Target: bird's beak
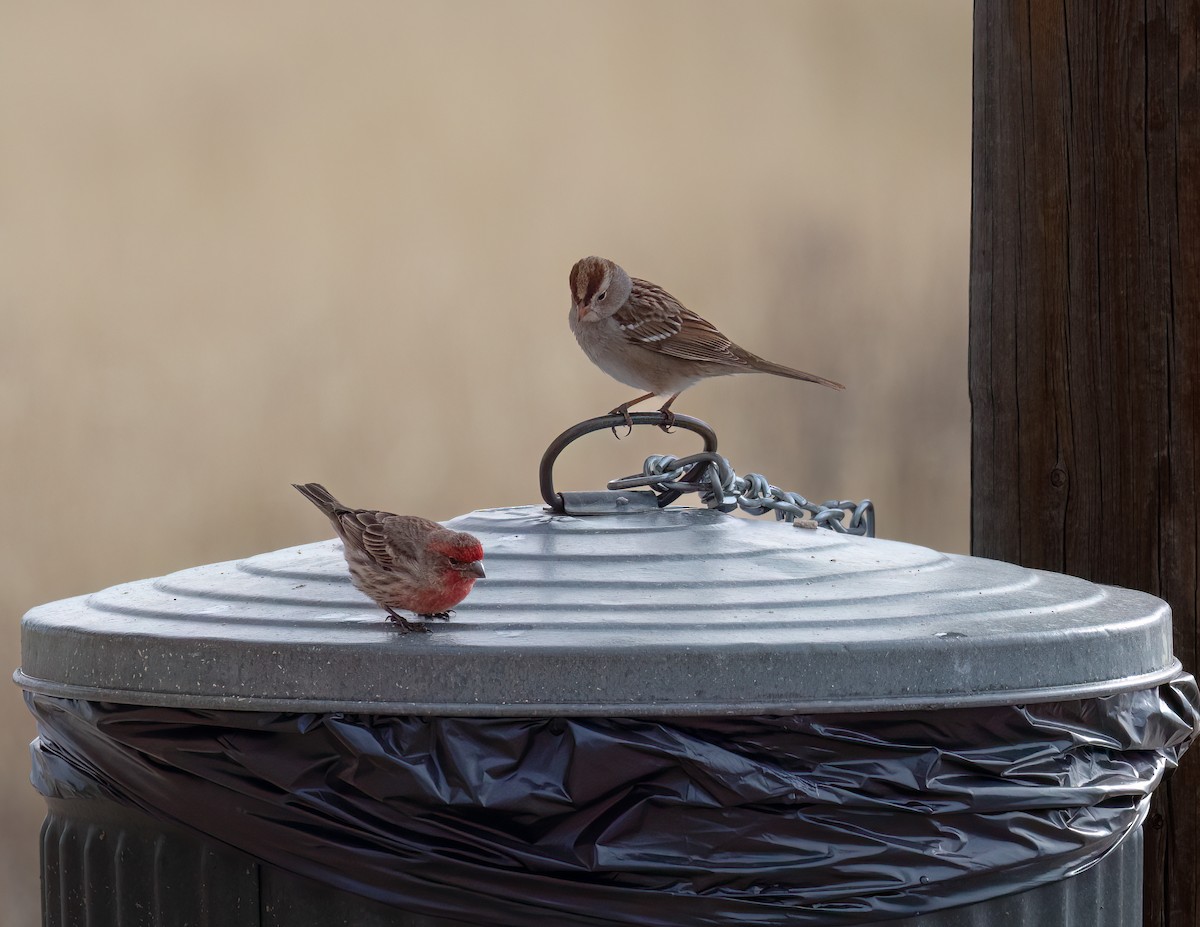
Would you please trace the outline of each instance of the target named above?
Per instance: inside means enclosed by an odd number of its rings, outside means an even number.
[[[474,575],[479,578],[485,578],[486,575],[481,561],[473,561],[466,566],[466,572]]]
[[[579,321],[587,321],[593,314],[593,310],[587,306],[582,306],[582,305],[577,308],[577,316]]]

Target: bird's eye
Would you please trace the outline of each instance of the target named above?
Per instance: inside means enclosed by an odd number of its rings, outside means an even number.
[[[603,291],[596,296],[596,302],[602,302],[606,297],[608,291]]]

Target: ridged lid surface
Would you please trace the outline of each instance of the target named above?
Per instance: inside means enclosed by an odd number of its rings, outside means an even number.
[[[430,634],[398,634],[379,609],[351,586],[339,542],[327,541],[192,569],[34,608],[23,619],[21,686],[46,694],[140,704],[280,710],[475,715],[599,714],[625,716],[868,710],[1059,700],[1156,685],[1179,671],[1171,651],[1170,608],[1153,596],[994,561],[940,553],[910,544],[801,529],[765,519],[748,520],[701,509],[671,509],[647,514],[579,517],[552,515],[537,506],[477,511],[448,523],[481,537],[487,574],[449,622],[436,622]]]

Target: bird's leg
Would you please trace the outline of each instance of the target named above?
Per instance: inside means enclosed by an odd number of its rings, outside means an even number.
[[[664,422],[657,426],[666,433],[670,433],[675,422],[676,417],[674,413],[670,411],[670,407],[682,392],[681,390],[670,396],[670,397],[658,411],[664,416]]]
[[[426,619],[433,618],[444,620],[449,620],[454,614],[454,610],[447,610],[441,612],[422,614],[419,617]]]
[[[615,408],[608,413],[611,415],[621,415],[624,419],[628,429],[627,436],[632,432],[632,420],[629,410],[632,406],[656,395],[655,393],[651,392],[638,397]],[[614,436],[620,439],[615,427],[612,428]]]
[[[394,624],[402,633],[407,633],[411,631],[429,632],[429,628],[420,624],[415,624],[409,621],[390,607],[384,606],[389,616],[388,620]]]

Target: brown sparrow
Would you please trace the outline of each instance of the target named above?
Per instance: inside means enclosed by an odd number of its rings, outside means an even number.
[[[709,322],[688,309],[658,285],[628,275],[626,271],[610,260],[591,255],[577,262],[570,272],[571,305],[568,322],[586,356],[606,373],[621,382],[648,392],[613,409],[610,414],[620,414],[631,426],[630,407],[654,396],[670,396],[659,410],[666,418],[661,426],[665,431],[675,418],[669,408],[682,391],[705,378],[743,373],[760,372],[812,382],[840,390],[845,386],[816,375],[772,363],[736,345]]]

